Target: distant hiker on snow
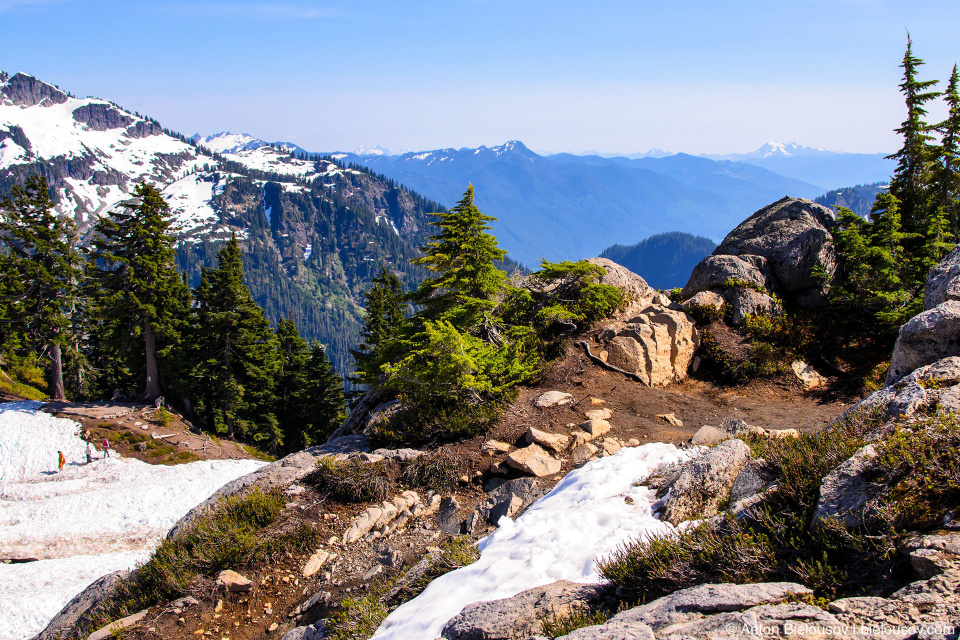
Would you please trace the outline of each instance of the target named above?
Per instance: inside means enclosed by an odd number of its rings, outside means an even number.
[[[104,458],[109,457],[110,457],[110,444],[108,439],[104,437],[103,442]]]
[[[58,472],[62,470],[66,462],[65,457],[62,451],[58,451]]]
[[[88,464],[92,462],[93,458],[93,448],[91,443],[87,441],[86,452],[86,459]]]

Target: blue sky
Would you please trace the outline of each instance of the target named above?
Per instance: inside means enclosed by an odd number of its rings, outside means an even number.
[[[350,150],[381,145],[393,151],[499,144],[515,138],[540,151],[640,152],[654,147],[692,153],[747,152],[772,139],[847,151],[872,152],[895,150],[899,142],[891,130],[903,119],[899,65],[909,28],[926,77],[944,80],[960,57],[960,3],[955,0],[667,0],[345,0],[265,2],[209,2],[41,0],[0,0],[0,70],[28,72],[81,96],[94,95],[148,115],[181,133],[245,132],[270,140],[290,140],[314,151]]]

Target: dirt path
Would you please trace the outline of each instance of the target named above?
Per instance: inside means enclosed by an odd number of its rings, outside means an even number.
[[[51,403],[43,404],[42,410],[56,416],[73,420],[81,424],[81,434],[97,448],[97,456],[102,455],[102,440],[108,439],[112,448],[125,457],[135,458],[151,464],[178,464],[201,460],[226,459],[270,459],[254,449],[231,440],[212,437],[192,428],[182,417],[171,411],[159,410],[150,405],[123,403]]]

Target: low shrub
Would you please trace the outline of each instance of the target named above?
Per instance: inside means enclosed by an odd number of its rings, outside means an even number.
[[[461,458],[440,451],[433,455],[427,454],[422,455],[405,466],[402,475],[403,483],[412,488],[432,490],[437,493],[449,493],[456,489],[464,462]]]
[[[161,427],[167,427],[171,421],[172,417],[169,411],[167,411],[165,407],[161,406],[157,409],[156,418],[158,422]]]
[[[384,461],[374,462],[366,462],[358,458],[353,458],[340,462],[328,457],[322,457],[317,461],[316,469],[306,476],[305,480],[335,500],[351,503],[373,501],[382,501],[388,497],[393,487],[389,467]]]
[[[874,480],[885,487],[880,497],[879,512],[894,527],[915,530],[926,530],[942,527],[945,515],[960,509],[960,417],[954,414],[922,418],[908,427],[900,426],[878,446],[878,455],[874,462],[876,469]]]
[[[361,597],[348,596],[341,601],[338,609],[327,618],[325,625],[327,636],[330,640],[365,640],[369,639],[388,615],[388,610],[382,602],[378,590]]]
[[[197,455],[192,452],[182,451],[184,452],[179,452],[170,459],[171,464],[184,464],[197,461],[201,460]]]
[[[573,607],[571,611],[564,615],[549,615],[542,619],[543,633],[547,637],[555,639],[565,636],[578,629],[590,626],[603,624],[612,616],[612,612],[602,609],[594,610],[585,605]]]
[[[715,524],[708,523],[673,536],[634,541],[623,546],[601,564],[601,573],[623,592],[626,598],[634,601],[658,597],[675,590],[707,582],[747,583],[776,580],[799,581],[812,589],[819,598],[882,593],[898,582],[898,567],[894,558],[896,535],[887,527],[847,530],[835,521],[810,528],[822,478],[862,446],[864,435],[878,427],[883,418],[876,414],[856,413],[844,417],[815,434],[802,434],[799,438],[758,440],[753,443],[754,454],[764,457],[777,476],[777,489],[768,493],[751,518],[740,522],[728,517]]]
[[[496,425],[507,405],[516,396],[512,389],[499,400],[489,400],[475,404],[446,401],[425,402],[421,400],[412,402],[401,395],[400,401],[405,407],[385,421],[371,426],[371,438],[376,445],[386,447],[437,444],[465,439],[483,434]]]
[[[729,306],[725,303],[718,308],[712,305],[694,304],[688,305],[684,310],[687,314],[691,316],[698,327],[703,327],[715,322],[719,322],[723,320],[728,312]]]

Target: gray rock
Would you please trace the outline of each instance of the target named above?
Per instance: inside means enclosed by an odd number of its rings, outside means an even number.
[[[335,430],[328,440],[329,441],[337,439],[342,436],[362,433],[367,424],[368,419],[370,415],[374,410],[382,405],[384,398],[381,392],[371,390],[364,395],[350,413],[344,423]]]
[[[538,499],[544,495],[544,491],[540,488],[536,480],[532,478],[519,478],[502,483],[489,492],[485,501],[479,505],[468,521],[467,528],[472,531],[482,521],[496,526],[502,516],[516,518]]]
[[[801,584],[785,582],[740,585],[734,584],[705,584],[681,590],[644,605],[627,610],[612,617],[608,623],[629,622],[640,622],[649,626],[659,635],[660,630],[668,626],[695,620],[704,616],[724,612],[738,611],[755,606],[770,603],[781,602],[791,594],[803,595],[812,594],[811,590]]]
[[[730,502],[734,504],[758,494],[762,491],[766,480],[757,466],[752,462],[747,464],[741,472],[736,477],[731,488],[730,495]]]
[[[384,449],[380,448],[370,452],[375,455],[379,455],[385,458],[399,462],[404,463],[410,462],[418,458],[423,455],[423,451],[408,448],[394,449]]]
[[[688,310],[692,307],[711,307],[717,309],[721,307],[725,302],[724,298],[716,292],[707,290],[699,292],[684,301],[681,306],[684,310]]]
[[[462,532],[462,524],[457,515],[460,505],[455,496],[447,496],[441,501],[438,514],[438,522],[441,530],[450,535],[460,535]]]
[[[535,400],[534,405],[540,408],[547,408],[557,406],[561,406],[572,403],[574,398],[572,394],[555,390],[543,393]]]
[[[715,251],[714,255],[708,256],[696,265],[681,293],[682,297],[686,300],[698,293],[721,287],[729,280],[738,280],[751,283],[769,291],[775,285],[766,259],[758,255],[719,255]]]
[[[856,527],[863,523],[869,503],[875,496],[864,476],[877,452],[873,444],[861,448],[852,456],[823,478],[820,489],[820,495],[813,518],[813,526],[820,526],[826,519],[839,519],[846,527]]]
[[[522,592],[510,598],[470,604],[444,626],[440,636],[447,640],[512,640],[518,637],[522,638],[543,633],[543,619],[549,615],[563,616],[577,607],[588,606],[599,598],[604,587],[596,585],[586,585],[565,581],[561,581]]]
[[[282,636],[282,640],[321,640],[326,637],[325,626],[321,620],[320,622],[305,626],[299,626],[292,629],[287,632]]]
[[[801,639],[809,638],[822,640],[825,634],[817,629],[843,629],[844,625],[834,616],[816,607],[801,603],[791,604],[765,605],[753,607],[744,611],[728,612],[676,624],[657,631],[657,637],[663,640],[671,639],[701,638],[713,640],[728,638],[762,638],[779,637]],[[851,629],[849,636],[854,637],[856,633]],[[830,637],[836,636],[831,632]]]
[[[783,311],[779,304],[769,295],[746,287],[733,287],[724,291],[723,297],[730,304],[732,312],[732,321],[734,325],[739,325],[749,316],[763,315],[773,317],[781,315]]]
[[[392,568],[396,568],[402,566],[404,562],[404,555],[401,550],[393,548],[389,548],[382,551],[378,554],[378,562],[385,566]]]
[[[691,444],[701,446],[711,446],[719,443],[732,437],[731,433],[708,425],[704,425],[698,430],[690,440]]]
[[[717,514],[719,505],[727,499],[735,479],[750,459],[750,449],[744,442],[734,439],[728,440],[705,452],[698,457],[683,464],[678,478],[672,486],[664,507],[663,518],[676,525],[685,520],[707,518]]]
[[[925,311],[931,309],[948,300],[960,300],[960,245],[958,245],[936,266],[929,272],[925,285],[923,305]]]
[[[905,550],[909,555],[911,566],[916,574],[923,579],[928,579],[952,569],[960,568],[960,534],[948,534],[944,535],[930,535],[920,536],[909,541],[905,546]]]
[[[731,231],[712,255],[760,256],[766,259],[779,293],[788,294],[803,306],[815,306],[822,303],[838,268],[830,230],[835,226],[835,213],[829,209],[805,199],[786,197],[759,210]],[[828,275],[825,283],[814,276],[814,270],[819,267]]]
[[[96,580],[80,593],[73,598],[59,611],[42,631],[30,640],[55,640],[62,637],[67,637],[70,631],[80,624],[89,625],[93,620],[92,612],[103,602],[112,595],[116,587],[122,579],[129,575],[129,571],[118,571],[106,575]]]
[[[602,258],[591,258],[586,262],[603,267],[606,273],[601,280],[601,283],[619,288],[627,295],[629,302],[624,314],[629,315],[633,309],[645,307],[656,300],[657,292],[639,275],[608,259]]]
[[[886,380],[887,385],[893,384],[904,376],[925,365],[934,363],[948,356],[960,356],[960,300],[949,300],[933,308],[916,315],[901,327],[891,360]]]
[[[11,101],[14,105],[23,106],[33,106],[38,105],[46,101],[46,105],[61,104],[67,101],[67,95],[55,87],[43,82],[32,76],[22,73],[18,73],[8,79],[0,91],[1,94]]]
[[[624,623],[613,622],[601,625],[597,625],[578,629],[562,637],[563,640],[655,640],[654,631],[648,626],[640,622]]]
[[[71,115],[76,122],[86,124],[91,130],[102,131],[126,127],[133,123],[133,119],[125,115],[119,110],[107,103],[92,103],[75,108]]]

